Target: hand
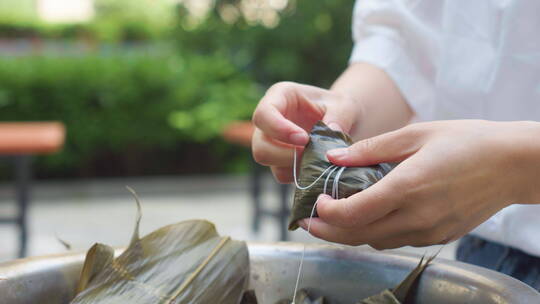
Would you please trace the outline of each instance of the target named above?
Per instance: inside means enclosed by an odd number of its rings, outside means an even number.
[[[377,249],[395,248],[407,245],[422,246],[445,243],[459,238],[503,208],[513,203],[540,203],[540,193],[538,186],[540,167],[540,124],[535,122],[496,122],[469,120],[456,121],[444,121],[414,124],[407,127],[359,142],[348,148],[329,151],[327,155],[330,161],[340,166],[361,166],[384,162],[402,161],[395,169],[373,186],[348,198],[335,200],[326,195],[320,195],[317,204],[318,217],[312,220],[310,231],[314,236],[330,241],[352,245],[368,244]],[[308,220],[304,220],[299,224],[306,230]]]
[[[253,158],[259,163],[270,167],[276,179],[282,183],[292,183],[293,146],[303,146],[308,143],[309,137],[308,132],[317,121],[322,119],[331,129],[349,132],[360,116],[360,110],[353,100],[335,92],[311,86],[288,82],[282,82],[274,85],[267,91],[254,112],[253,119],[256,128],[252,141]]]

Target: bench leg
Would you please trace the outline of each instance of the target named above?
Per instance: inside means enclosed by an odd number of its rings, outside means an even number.
[[[286,184],[279,184],[280,208],[277,215],[278,216],[278,220],[280,232],[280,241],[288,241],[288,227],[289,205],[289,199],[290,185]]]
[[[261,191],[262,187],[262,178],[263,174],[261,166],[253,162],[251,181],[251,192],[253,207],[252,205],[253,210],[252,223],[252,228],[253,232],[258,233],[260,230],[260,226],[262,215]]]
[[[29,193],[31,181],[31,157],[28,155],[15,156],[15,171],[16,193],[16,197],[18,208],[18,214],[17,223],[19,227],[20,234],[19,241],[19,257],[22,257],[26,256],[27,250],[28,233],[27,220],[27,215],[30,193]]]
[[[251,173],[250,188],[252,199],[252,228],[253,232],[257,233],[260,231],[261,219],[265,216],[269,216],[278,220],[280,240],[283,241],[288,241],[288,227],[287,222],[289,214],[289,203],[290,185],[284,184],[277,184],[277,190],[278,190],[280,206],[278,212],[273,212],[263,209],[261,199],[263,178],[264,174],[263,175],[264,168],[254,162]]]

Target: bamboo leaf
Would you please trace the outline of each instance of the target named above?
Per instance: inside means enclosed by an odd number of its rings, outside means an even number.
[[[296,295],[295,302],[293,303],[291,299],[284,299],[277,302],[276,304],[325,304],[326,303],[323,297],[320,297],[314,300],[311,299],[307,291],[305,290],[299,290]]]
[[[114,249],[111,247],[100,243],[96,243],[91,247],[87,253],[78,284],[76,290],[77,294],[83,291],[88,285],[91,280],[100,272],[111,264],[114,258]]]
[[[414,286],[415,286],[422,274],[430,263],[433,261],[440,251],[428,258],[422,257],[417,265],[407,276],[399,285],[392,289],[385,290],[379,294],[370,297],[363,300],[358,303],[361,304],[403,304],[406,300],[415,290]]]
[[[249,256],[245,242],[232,240],[228,237],[220,237],[212,223],[202,220],[191,220],[163,227],[139,239],[138,234],[140,216],[138,216],[130,246],[117,258],[92,278],[86,288],[70,303],[75,304],[99,304],[112,303],[149,304],[210,303],[239,304],[248,281],[249,273]]]
[[[140,223],[142,216],[142,210],[140,201],[138,196],[134,190],[130,187],[126,185],[127,190],[132,194],[135,200],[137,208],[137,212],[134,230],[132,236],[132,238],[130,242],[130,246],[132,245],[140,239],[139,233],[140,227]]]
[[[68,250],[68,251],[72,249],[72,248],[71,244],[62,239],[57,235],[55,233],[55,236],[58,242],[67,250]]]
[[[359,304],[402,304],[395,296],[390,289],[385,290],[379,294],[372,296],[369,297],[359,302]]]
[[[256,295],[254,290],[249,290],[245,292],[244,293],[240,302],[240,304],[258,304],[258,299],[257,301]]]

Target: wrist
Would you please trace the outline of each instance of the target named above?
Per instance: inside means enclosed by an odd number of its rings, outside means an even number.
[[[368,63],[355,63],[350,65],[347,69],[336,81],[330,90],[338,93],[352,100],[358,113],[357,126],[352,132],[354,141],[367,138],[398,129],[408,124],[413,116],[413,111],[409,106],[394,80],[382,69]]]
[[[501,134],[500,136],[506,137],[507,147],[510,152],[507,159],[513,168],[511,169],[514,173],[507,176],[501,176],[501,178],[508,179],[511,186],[512,203],[517,204],[540,204],[540,122],[526,121],[506,123],[504,124],[513,124],[510,128],[514,131],[509,134]]]
[[[353,122],[350,128],[346,132],[351,138],[356,139],[358,135],[360,128],[360,123],[364,124],[366,120],[365,117],[365,107],[360,100],[359,96],[351,94],[337,90],[331,90],[332,93],[337,95],[339,102],[338,106],[342,108],[342,112],[349,117],[349,120]]]

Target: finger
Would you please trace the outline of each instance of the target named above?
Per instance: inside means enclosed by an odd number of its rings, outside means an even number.
[[[379,221],[362,227],[346,228],[335,226],[325,222],[319,217],[316,222],[312,222],[312,226],[310,228],[310,233],[317,237],[327,240],[337,241],[352,245],[368,244],[368,243],[383,239],[383,240],[395,237],[403,234],[403,230],[407,230],[408,218],[399,212],[393,212]]]
[[[255,161],[259,164],[269,166],[287,167],[292,166],[294,150],[294,146],[276,141],[263,133],[258,129],[256,129],[253,135],[252,144],[252,154]],[[302,154],[304,148],[296,148],[298,156]]]
[[[353,104],[348,105],[332,106],[327,103],[326,106],[326,111],[324,116],[322,120],[327,126],[333,130],[343,132],[349,134],[354,124],[357,119],[357,112],[353,111],[351,107],[356,106]]]
[[[320,218],[326,222],[336,226],[348,228],[365,226],[378,220],[398,209],[401,201],[394,193],[392,186],[393,182],[384,179],[366,189],[347,198],[336,200],[327,195],[321,195],[317,202],[317,212]]]
[[[300,226],[305,230],[308,230],[309,225],[309,233],[315,237],[331,242],[344,244],[349,245],[360,245],[360,243],[357,243],[355,239],[356,234],[361,233],[356,230],[347,229],[330,225],[326,223],[320,218],[314,218],[310,219],[304,219],[299,222]]]
[[[447,236],[444,234],[439,234],[428,232],[416,232],[414,233],[405,233],[385,239],[380,239],[369,242],[368,243],[370,246],[378,250],[392,249],[399,248],[406,246],[421,247],[436,245],[443,245],[448,243],[452,241],[453,236]]]
[[[261,104],[255,111],[252,119],[254,124],[265,133],[274,138],[280,141],[294,145],[303,146],[308,142],[309,138],[307,132],[292,122],[288,120],[275,108],[271,105]]]
[[[293,168],[291,167],[280,167],[272,166],[271,169],[273,175],[276,180],[280,183],[285,184],[292,183],[293,181],[293,176],[292,172]]]
[[[419,150],[423,143],[424,136],[422,129],[415,127],[406,127],[401,129],[363,140],[354,144],[349,147],[331,150],[327,152],[328,159],[333,163],[340,166],[346,166],[350,167],[357,166],[364,166],[387,162],[398,162],[407,158]]]
[[[411,214],[411,210],[405,211],[399,213],[405,216],[404,217],[406,223],[401,230],[393,235],[388,235],[385,237],[375,238],[371,241],[368,242],[368,244],[378,250],[398,248],[400,247],[407,246],[421,247],[434,245],[445,244],[455,239],[459,232],[459,225],[453,220],[438,221],[434,224],[431,224],[427,226],[423,223],[418,223],[414,222],[414,214]]]
[[[400,248],[406,246],[412,246],[411,242],[415,242],[411,239],[415,237],[414,236],[408,235],[403,235],[399,236],[386,239],[380,240],[375,240],[368,243],[367,244],[373,248],[377,250],[382,250]],[[421,246],[416,246],[419,247]]]
[[[395,248],[405,246],[425,246],[437,244],[444,244],[456,239],[456,233],[452,222],[443,223],[430,229],[426,229],[423,224],[414,223],[414,217],[407,211],[398,210],[393,212],[379,220],[371,224],[362,227],[346,228],[335,226],[325,222],[321,217],[312,222],[309,228],[310,233],[316,237],[330,241],[351,245],[357,245],[368,244],[379,250]],[[304,220],[300,224],[306,231],[308,220]]]
[[[322,117],[324,112],[322,107],[314,102],[310,102],[306,97],[306,93],[315,90],[313,87],[288,82],[284,82],[272,86],[261,100],[255,111],[252,119],[254,124],[265,133],[271,137],[288,144],[303,146],[308,143],[309,137],[306,131],[318,120]]]

